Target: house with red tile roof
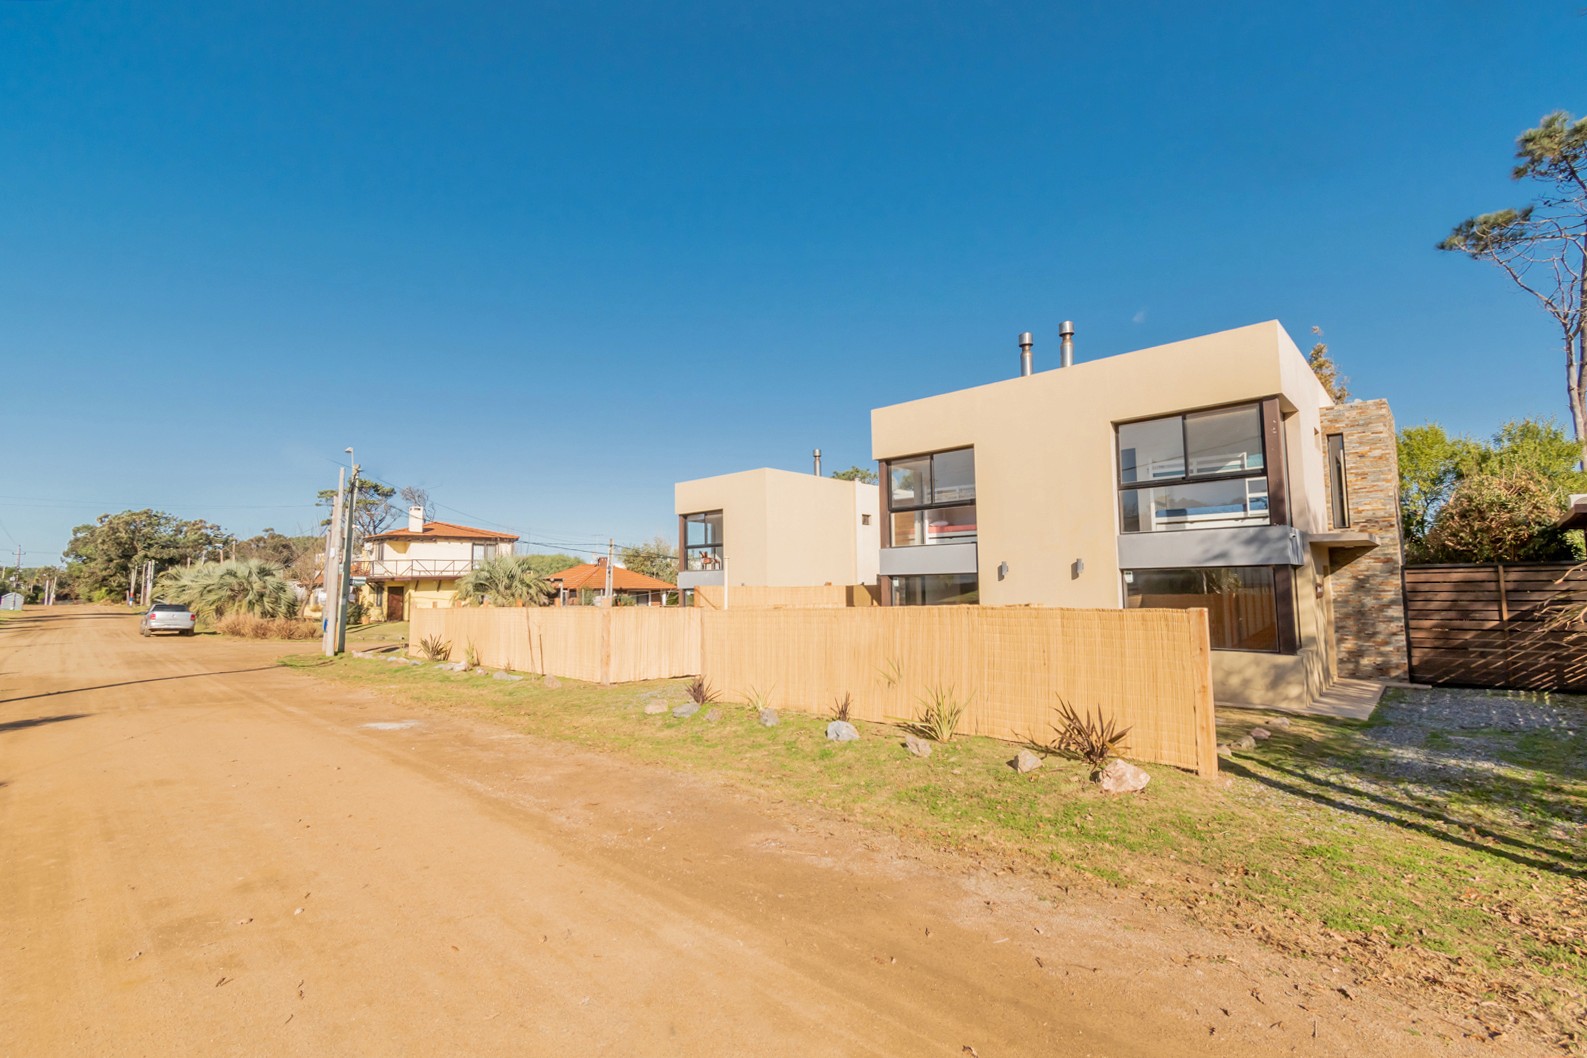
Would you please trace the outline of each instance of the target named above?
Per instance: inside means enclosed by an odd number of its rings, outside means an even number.
[[[407,620],[415,607],[450,607],[459,579],[488,559],[511,554],[518,538],[515,534],[446,522],[424,520],[422,507],[410,508],[407,526],[365,538],[363,554],[353,564],[353,577],[365,579],[363,599],[390,620]]]
[[[549,579],[559,588],[558,605],[576,605],[590,593],[603,594],[607,588],[608,563],[604,557],[593,563],[585,563],[550,575]],[[647,603],[660,604],[663,593],[676,590],[676,585],[613,564],[609,570],[611,577],[611,588],[614,596],[629,597],[642,604]]]

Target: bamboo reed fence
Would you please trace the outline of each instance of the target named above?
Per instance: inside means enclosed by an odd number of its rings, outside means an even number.
[[[410,632],[411,644],[433,635],[451,643],[452,658],[462,660],[471,644],[483,665],[603,683],[702,675],[728,700],[746,701],[763,696],[776,708],[822,715],[845,692],[853,696],[852,716],[881,723],[913,720],[929,695],[946,692],[965,704],[959,732],[1013,741],[1051,739],[1056,706],[1065,701],[1078,711],[1097,710],[1131,728],[1123,754],[1212,776],[1217,771],[1207,610],[1085,610],[1018,607],[855,607],[812,609],[740,609],[734,597],[731,610],[640,608],[454,608],[415,611]]]
[[[700,668],[700,611],[684,608],[613,607],[558,607],[536,608],[457,607],[414,610],[410,625],[410,653],[419,653],[418,643],[434,635],[451,644],[451,660],[464,660],[472,646],[481,665],[601,683],[623,682],[697,675]]]
[[[966,704],[959,731],[1013,741],[1051,739],[1055,708],[1064,700],[1078,711],[1097,710],[1131,728],[1123,754],[1212,776],[1217,770],[1207,612],[1203,610],[1089,610],[1009,607],[941,606],[809,611],[781,610],[706,612],[703,627],[703,676],[729,701],[765,696],[775,708],[824,714],[846,692],[853,696],[852,716],[873,722],[914,720],[930,695],[947,692]]]
[[[708,610],[737,609],[822,609],[879,606],[879,589],[873,585],[834,585],[779,587],[757,586],[732,586],[727,588],[717,585],[694,588],[694,606]]]

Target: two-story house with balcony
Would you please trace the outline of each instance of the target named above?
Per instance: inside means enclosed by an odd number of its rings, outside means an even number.
[[[675,512],[679,519],[679,587],[688,590],[703,586],[738,585],[785,587],[875,585],[880,537],[879,492],[877,485],[766,468],[677,483],[675,487]]]
[[[1215,690],[1220,701],[1303,706],[1340,676],[1404,676],[1405,656],[1393,420],[1382,400],[1335,406],[1286,332],[1274,321],[1020,376],[872,411],[873,456],[880,462],[883,510],[879,567],[884,605],[962,603],[1083,607],[1205,607],[1210,615]]]
[[[365,578],[364,599],[388,620],[407,620],[415,607],[451,606],[458,580],[486,559],[512,554],[517,535],[438,521],[425,521],[423,507],[410,508],[406,527],[366,537],[362,556],[353,563],[353,576]]]

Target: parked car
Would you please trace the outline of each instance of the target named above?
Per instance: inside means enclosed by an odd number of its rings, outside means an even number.
[[[175,632],[185,636],[194,635],[196,630],[196,615],[184,604],[155,603],[143,616],[140,622],[140,634],[146,637],[156,632]]]

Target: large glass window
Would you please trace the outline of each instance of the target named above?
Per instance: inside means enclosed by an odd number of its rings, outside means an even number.
[[[1122,532],[1131,533],[1270,524],[1261,405],[1251,404],[1121,425],[1118,430]]]
[[[723,511],[717,510],[686,515],[684,519],[685,536],[684,569],[690,571],[703,571],[718,570],[722,569]]]
[[[471,565],[476,567],[496,556],[498,546],[494,543],[481,543],[477,542],[472,544],[471,551]]]
[[[1133,570],[1123,572],[1128,608],[1208,608],[1212,648],[1259,651],[1278,651],[1279,643],[1275,572],[1272,566]]]
[[[978,600],[978,579],[976,573],[962,574],[896,576],[891,578],[892,602],[896,605],[939,605],[976,604]]]
[[[975,541],[977,532],[975,499],[976,491],[973,449],[960,449],[892,461],[888,465],[888,499],[891,530],[891,546],[898,547]]]

